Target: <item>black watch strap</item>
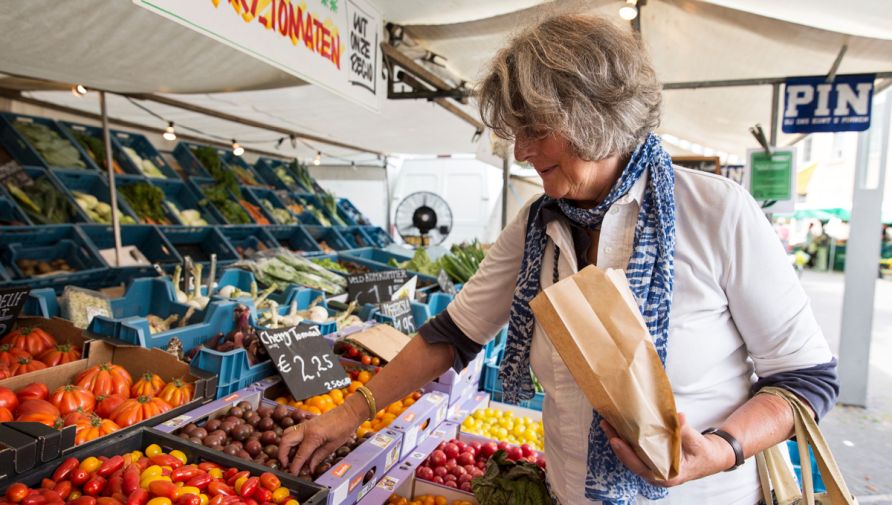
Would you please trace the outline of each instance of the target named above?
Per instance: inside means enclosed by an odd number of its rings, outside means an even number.
[[[734,466],[724,471],[732,471],[744,464],[744,455],[742,447],[735,437],[724,431],[716,428],[708,428],[702,432],[702,435],[706,435],[713,434],[718,436],[728,442],[734,452],[735,458]]]

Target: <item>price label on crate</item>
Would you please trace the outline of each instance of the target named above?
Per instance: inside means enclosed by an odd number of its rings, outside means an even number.
[[[360,304],[370,303],[375,304],[390,300],[393,294],[401,288],[407,280],[408,275],[405,269],[374,272],[348,276],[347,281],[348,301],[356,301]]]
[[[18,287],[4,288],[0,289],[0,337],[5,336],[14,326],[28,295],[31,290],[30,286],[16,286]]]
[[[416,329],[411,305],[409,299],[400,299],[395,301],[380,303],[380,311],[386,316],[394,318],[394,328],[404,333],[409,334],[415,333]]]
[[[350,380],[328,343],[322,336],[317,325],[300,324],[292,327],[275,329],[259,330],[258,335],[292,395],[296,399],[302,399],[326,393],[334,389],[344,388],[350,384]]]

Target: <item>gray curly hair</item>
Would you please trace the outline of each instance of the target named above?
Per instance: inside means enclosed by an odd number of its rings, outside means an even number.
[[[560,134],[568,140],[576,155],[587,160],[599,160],[615,154],[629,154],[660,122],[661,87],[643,44],[638,37],[617,27],[604,18],[588,15],[559,15],[545,20],[515,36],[508,46],[499,51],[491,63],[487,75],[478,86],[477,95],[481,118],[500,137],[511,139],[518,135],[541,138],[549,134]]]

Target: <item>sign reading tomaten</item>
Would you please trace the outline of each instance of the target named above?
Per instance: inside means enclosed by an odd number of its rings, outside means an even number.
[[[376,44],[383,39],[383,22],[380,12],[369,0],[133,0],[135,4],[307,81],[325,88],[375,111],[380,110],[380,102],[383,97],[382,87],[376,85],[376,77],[380,74],[381,56]]]

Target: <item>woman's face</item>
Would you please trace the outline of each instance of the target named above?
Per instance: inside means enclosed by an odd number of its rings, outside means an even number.
[[[574,154],[569,142],[564,137],[554,134],[539,136],[518,134],[515,140],[514,156],[517,161],[525,161],[531,164],[542,179],[545,193],[552,198],[561,198],[583,202],[595,202],[604,198],[623,170],[619,157],[615,156],[595,161],[585,161]]]

